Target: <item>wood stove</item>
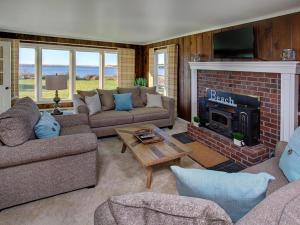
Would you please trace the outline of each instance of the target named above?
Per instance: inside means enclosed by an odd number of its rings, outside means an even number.
[[[240,95],[218,91],[208,89],[207,97],[203,97],[199,99],[198,116],[204,119],[208,122],[204,126],[214,131],[227,137],[232,138],[232,132],[241,132],[245,137],[244,141],[246,145],[252,146],[258,144],[259,142],[260,131],[259,127],[260,123],[259,99],[256,97]]]

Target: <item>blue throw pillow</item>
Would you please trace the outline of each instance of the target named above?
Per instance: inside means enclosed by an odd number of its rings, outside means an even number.
[[[279,167],[280,167],[284,174],[290,182],[300,179],[300,127],[298,127],[290,138],[286,147],[284,151],[281,156],[279,163]]]
[[[44,112],[39,121],[35,126],[34,128],[35,134],[39,139],[45,139],[59,136],[60,132],[60,125],[50,113],[46,112]]]
[[[132,93],[125,93],[123,94],[113,94],[115,101],[115,110],[118,111],[129,111],[133,109],[132,100]]]
[[[265,198],[268,185],[270,180],[274,180],[274,177],[266,173],[253,174],[247,173],[230,173],[201,169],[186,169],[175,166],[170,166],[177,179],[177,190],[180,195],[191,197],[196,197],[214,201],[226,211],[231,218],[233,222],[235,222],[245,215],[249,211]]]

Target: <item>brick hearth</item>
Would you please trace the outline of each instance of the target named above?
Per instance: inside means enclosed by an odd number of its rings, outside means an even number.
[[[274,150],[276,144],[280,138],[280,74],[266,73],[215,71],[198,71],[198,79],[197,84],[198,88],[198,97],[202,97],[206,95],[206,88],[246,95],[259,96],[261,101],[260,116],[260,144],[256,146],[239,148],[233,144],[232,140],[205,128],[196,127],[191,124],[188,128],[188,134],[194,139],[205,144],[241,164],[248,166],[258,163],[268,158]]]

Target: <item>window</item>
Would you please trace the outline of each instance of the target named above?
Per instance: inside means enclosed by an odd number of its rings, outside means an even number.
[[[154,82],[157,87],[157,92],[163,95],[166,95],[166,73],[166,50],[164,49],[160,50],[156,50],[155,53],[155,73]]]
[[[75,90],[92,90],[97,88],[112,89],[117,88],[118,74],[118,53],[114,50],[107,50],[91,48],[86,48],[63,46],[57,46],[33,44],[21,44],[19,57],[19,96],[22,97],[28,96],[34,99],[38,102],[51,102],[54,96],[54,92],[45,89],[45,76],[50,75],[63,75],[67,77],[68,83],[68,88],[65,90],[60,90],[59,93],[60,98],[64,101],[72,99],[72,94],[77,92]]]
[[[89,90],[96,89],[100,87],[100,79],[99,81],[100,73],[100,53],[98,52],[87,52],[77,51],[76,54],[76,76],[75,89],[78,90]]]
[[[28,96],[32,98],[32,99],[36,99],[35,89],[36,83],[36,50],[33,48],[20,48],[20,53],[19,51],[20,56],[19,67],[19,97],[24,97]]]
[[[42,76],[40,76],[41,82],[40,80],[41,86],[41,99],[45,100],[49,100],[53,99],[54,93],[54,91],[46,90],[45,87],[45,77],[48,76],[63,75],[67,77],[67,79],[68,89],[59,91],[59,97],[63,100],[70,99],[70,78],[70,74],[69,76],[70,70],[70,52],[66,50],[43,49],[42,49]]]
[[[109,53],[105,52],[104,55],[104,76],[103,85],[105,89],[115,89],[118,85],[118,79],[117,81],[118,73],[118,57],[117,53]]]

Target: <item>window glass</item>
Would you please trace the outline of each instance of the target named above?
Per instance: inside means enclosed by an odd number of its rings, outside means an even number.
[[[103,76],[104,74],[103,81],[103,87],[108,90],[117,88],[118,84],[118,54],[113,52],[105,52],[104,55],[104,67]]]
[[[165,72],[166,74],[165,68],[165,52],[158,52],[154,55],[156,55],[156,80],[157,92],[163,95],[166,95],[166,90],[165,85],[166,87]]]
[[[99,77],[100,57],[100,53],[98,52],[83,52],[77,51],[76,54],[76,71],[75,84],[76,90],[91,90],[99,88]]]
[[[68,87],[66,90],[60,90],[59,93],[59,97],[62,99],[70,99],[70,89],[69,91],[70,85],[69,72],[70,56],[70,52],[66,50],[65,50],[64,50],[42,49],[42,77],[41,75],[42,83],[42,89],[41,98],[44,99],[52,99],[54,96],[55,92],[51,90],[46,90],[45,87],[45,76],[52,75],[50,76],[60,75],[64,75],[67,77],[68,83],[67,81]]]
[[[36,53],[35,48],[20,48],[19,51],[19,97],[22,98],[27,96],[33,99],[35,99],[36,98],[35,93],[35,89],[36,69]]]

